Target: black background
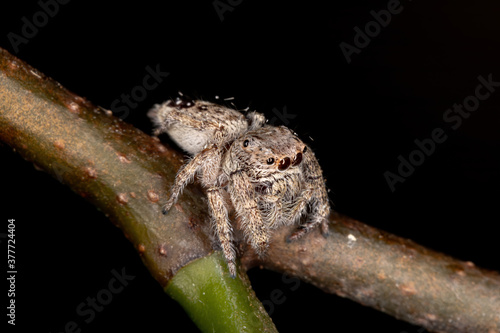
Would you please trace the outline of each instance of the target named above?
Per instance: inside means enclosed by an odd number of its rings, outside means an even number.
[[[177,91],[202,99],[234,97],[237,108],[251,107],[273,118],[273,108],[295,116],[287,125],[310,143],[322,165],[335,209],[366,223],[486,268],[500,270],[498,238],[499,132],[500,89],[494,93],[455,131],[443,122],[444,111],[473,93],[480,75],[500,82],[500,24],[497,17],[500,7],[496,1],[402,1],[403,10],[347,64],[339,46],[341,42],[353,44],[355,26],[362,28],[373,19],[369,11],[387,8],[388,1],[338,1],[327,6],[321,2],[243,1],[220,19],[211,1],[126,2],[111,4],[93,0],[69,2],[16,53],[7,36],[9,32],[21,34],[23,15],[30,20],[41,8],[36,1],[21,3],[0,12],[0,45],[72,91],[108,109],[113,101],[142,83],[146,66],[158,66],[171,74],[124,119],[150,134],[151,128],[145,112],[153,105],[176,95]],[[37,170],[6,146],[0,147],[2,233],[6,233],[7,218],[16,218],[17,273],[17,328],[35,328],[41,332],[62,332],[67,321],[76,321],[84,332],[119,331],[179,331],[171,326],[180,324],[183,331],[198,331],[181,308],[165,294],[144,268],[137,253],[119,231],[100,212],[49,175]],[[302,281],[295,291],[276,273],[254,269],[248,273],[259,298],[266,301],[275,289],[282,290],[287,301],[276,306],[271,316],[280,332],[347,329],[351,332],[423,332],[420,328],[345,299],[324,293]],[[407,157],[416,148],[414,140],[428,138],[435,127],[444,127],[449,139],[436,147],[435,152],[392,192],[383,176],[386,171],[397,172],[399,154]],[[136,278],[88,324],[74,311],[78,305],[107,286],[114,270],[124,269]]]

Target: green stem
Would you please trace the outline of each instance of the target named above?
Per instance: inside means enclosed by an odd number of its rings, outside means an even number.
[[[217,251],[211,255],[195,260],[180,270],[171,280],[165,289],[170,296],[181,304],[201,330],[206,332],[276,332],[274,325],[268,316],[262,305],[255,295],[252,289],[246,273],[241,274],[236,278],[231,278],[225,261],[221,252]]]

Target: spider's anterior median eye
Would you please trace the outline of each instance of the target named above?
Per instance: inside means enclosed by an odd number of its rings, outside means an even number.
[[[288,157],[286,157],[282,159],[279,164],[278,167],[279,170],[286,170],[290,165],[290,158]]]
[[[292,162],[292,166],[296,166],[300,164],[302,160],[302,152],[301,154],[300,152],[296,154]]]
[[[268,165],[272,165],[274,163],[275,159],[271,157],[272,158],[268,158],[266,162],[267,162]]]
[[[249,141],[250,140],[246,140],[243,142],[243,146],[245,147],[248,147]]]

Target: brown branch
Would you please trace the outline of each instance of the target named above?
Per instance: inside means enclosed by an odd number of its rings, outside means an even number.
[[[195,186],[189,186],[179,202],[166,218],[161,214],[160,203],[166,200],[166,191],[183,161],[182,154],[164,146],[154,139],[68,91],[0,49],[0,139],[14,148],[24,157],[61,180],[75,191],[97,206],[119,226],[134,245],[151,273],[163,286],[167,286],[179,269],[196,259],[205,257],[212,252],[206,205],[202,199],[203,193]],[[435,331],[458,332],[500,332],[500,274],[477,268],[473,265],[424,248],[411,241],[380,231],[343,216],[335,214],[331,216],[330,235],[326,239],[316,231],[296,242],[288,244],[284,240],[291,232],[290,227],[276,231],[267,257],[259,261],[250,249],[245,251],[241,261],[245,269],[258,265],[296,276],[328,292],[335,293]]]
[[[330,293],[334,293],[387,313],[397,318],[424,327],[429,330],[443,332],[500,332],[500,276],[497,272],[480,269],[470,262],[464,262],[428,249],[413,242],[379,230],[342,215],[332,214],[328,235],[327,239],[317,231],[296,242],[287,244],[284,240],[294,229],[281,229],[274,236],[268,257],[259,261],[251,251],[246,251],[242,261],[247,269],[256,265],[276,271],[296,276]]]

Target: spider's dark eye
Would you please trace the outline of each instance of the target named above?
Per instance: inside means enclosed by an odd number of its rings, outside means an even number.
[[[179,108],[187,108],[191,107],[195,104],[194,100],[191,99],[185,96],[179,96],[181,97],[177,97],[173,103],[173,104]]]
[[[272,158],[268,158],[266,162],[267,162],[268,165],[272,165],[274,163],[275,159],[271,157]]]
[[[246,140],[243,142],[243,146],[245,147],[248,147],[249,141],[250,140]]]
[[[307,149],[307,147],[306,145],[303,149],[303,153],[306,153]]]
[[[300,164],[302,160],[302,153],[298,152],[300,153],[297,153],[292,162],[292,166],[296,166]]]
[[[290,165],[290,158],[288,157],[286,157],[282,159],[279,164],[278,167],[279,170],[286,170]]]

